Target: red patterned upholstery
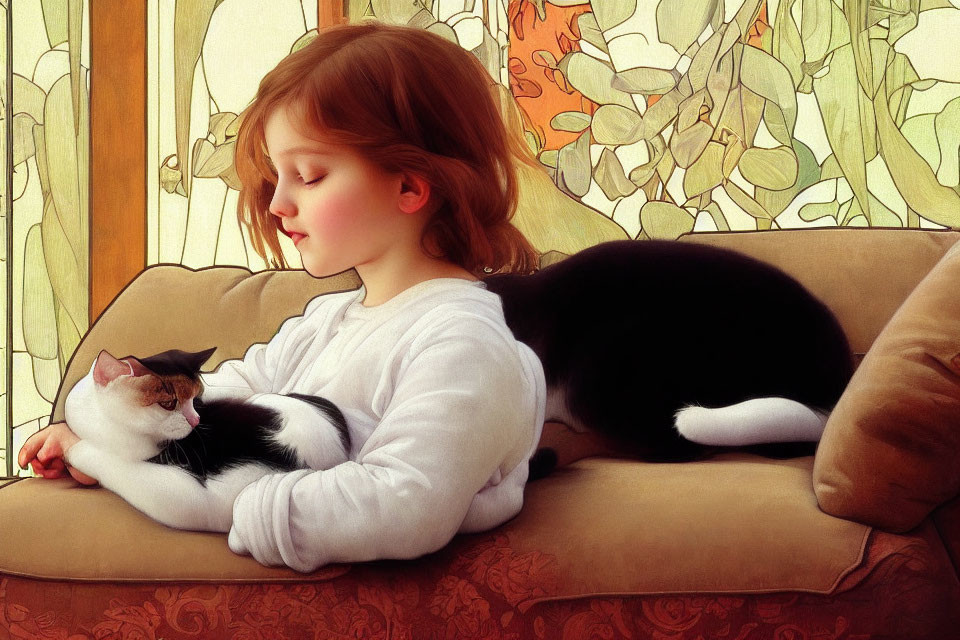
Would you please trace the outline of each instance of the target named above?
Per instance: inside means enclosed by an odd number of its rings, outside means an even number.
[[[555,559],[537,552],[515,553],[504,535],[462,537],[444,551],[415,562],[386,562],[326,568],[325,581],[287,584],[217,584],[52,582],[0,575],[0,639],[125,640],[186,639],[280,640],[298,638],[433,638],[451,640],[530,638],[576,640],[627,638],[673,640],[708,638],[792,640],[943,639],[957,637],[960,620],[960,587],[932,525],[928,523],[909,536],[872,532],[865,561],[830,596],[792,592],[760,594],[654,594],[553,600],[549,596],[557,579]]]

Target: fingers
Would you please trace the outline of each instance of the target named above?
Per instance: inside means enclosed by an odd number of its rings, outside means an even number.
[[[92,485],[99,484],[97,480],[88,476],[75,468],[71,466],[66,466],[66,468],[69,473],[75,480],[81,484],[86,485]]]
[[[55,458],[44,465],[36,458],[29,463],[35,474],[45,479],[53,479],[67,477],[68,475],[81,484],[88,485],[96,485],[98,481],[90,477],[71,466],[66,465],[62,458]]]
[[[25,441],[18,454],[18,463],[21,468],[25,470],[29,462],[36,458],[38,452],[44,445],[50,433],[46,428],[32,435]]]
[[[67,465],[64,460],[64,449],[79,440],[66,424],[61,422],[50,425],[29,437],[18,454],[18,463],[22,469],[26,469],[29,464],[35,474],[46,479],[51,479],[72,476],[77,482],[87,485],[97,484],[96,480],[77,470]]]
[[[68,474],[62,459],[54,459],[45,465],[35,458],[29,463],[35,474],[45,479],[52,479],[64,477]]]
[[[57,438],[51,437],[52,438],[47,438],[36,454],[36,458],[46,466],[52,459],[62,459],[63,455],[62,447],[60,442]]]
[[[66,423],[55,423],[30,436],[23,445],[18,455],[18,464],[25,470],[29,464],[35,474],[46,479],[60,478],[68,476],[68,470],[63,459],[63,446],[58,435],[61,429],[66,427]],[[91,479],[78,472],[87,482]]]

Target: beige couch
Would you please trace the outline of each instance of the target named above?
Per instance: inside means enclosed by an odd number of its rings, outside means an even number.
[[[577,461],[528,486],[523,513],[493,532],[458,537],[442,551],[417,560],[329,566],[309,575],[263,566],[229,552],[224,535],[171,530],[144,517],[105,489],[79,487],[68,480],[23,479],[0,487],[0,638],[62,637],[161,638],[351,637],[414,638],[948,638],[960,633],[960,591],[955,564],[960,557],[960,500],[954,499],[912,530],[897,535],[821,512],[812,485],[813,457],[776,461],[745,454],[725,454],[700,462],[663,465],[599,455]],[[358,287],[355,273],[317,280],[302,272],[250,273],[240,268],[189,269],[160,265],[147,270],[121,293],[88,333],[69,364],[52,419],[62,419],[64,396],[102,347],[117,355],[146,355],[173,347],[192,350],[218,346],[208,368],[271,336],[285,317],[297,314],[314,295]],[[836,312],[857,354],[864,355],[894,311],[960,235],[956,233],[844,229],[696,235],[681,239],[732,247],[771,262],[795,275]],[[553,428],[547,433],[565,461],[573,461],[594,445]]]

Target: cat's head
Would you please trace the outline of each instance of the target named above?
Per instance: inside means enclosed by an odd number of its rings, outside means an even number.
[[[67,423],[80,437],[99,440],[127,440],[133,435],[156,444],[185,437],[200,421],[193,402],[202,390],[200,367],[216,349],[212,348],[198,353],[172,350],[144,358],[132,357],[116,358],[105,350],[100,352],[87,375],[68,394],[65,409]]]

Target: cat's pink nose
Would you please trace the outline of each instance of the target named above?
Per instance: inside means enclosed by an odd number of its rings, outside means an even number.
[[[200,418],[190,401],[181,405],[181,412],[191,427],[192,428],[196,427],[200,422]]]

